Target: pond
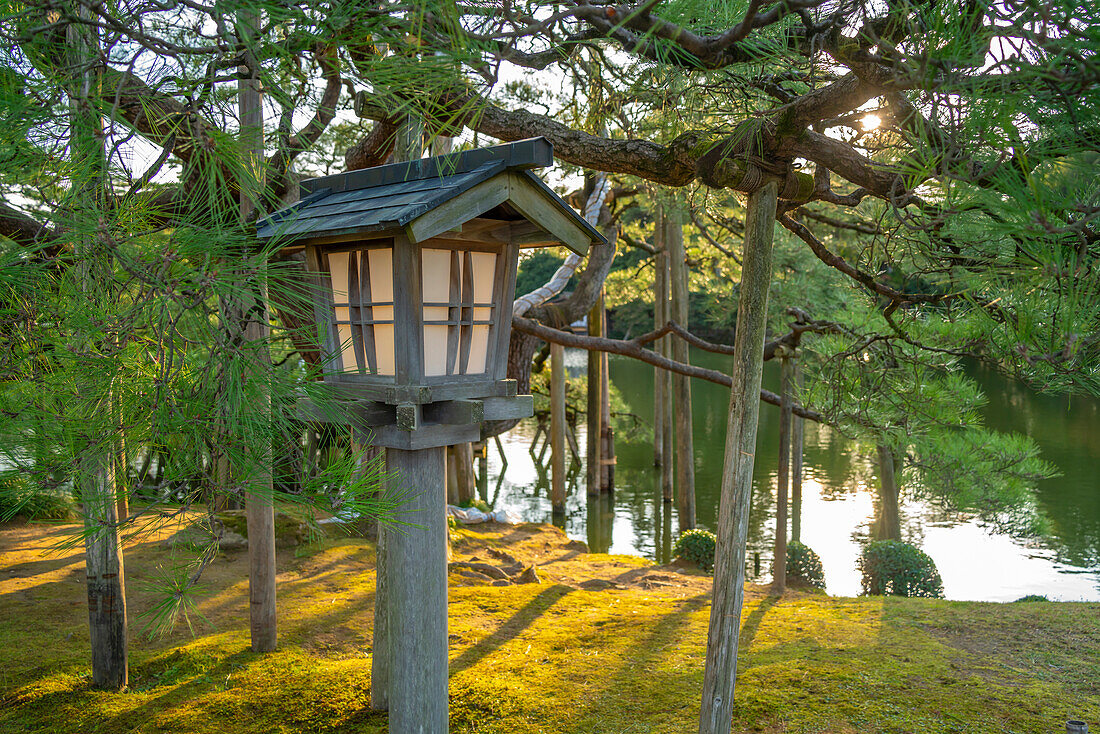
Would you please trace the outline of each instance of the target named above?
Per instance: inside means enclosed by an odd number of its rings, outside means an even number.
[[[1038,506],[1049,522],[1042,537],[1014,537],[988,529],[971,517],[948,514],[932,506],[902,498],[903,538],[921,547],[937,563],[948,599],[1010,601],[1031,593],[1059,600],[1100,601],[1100,400],[1045,396],[992,370],[975,367],[969,372],[989,397],[985,412],[988,426],[1030,434],[1062,475],[1041,483],[1037,492]],[[653,468],[652,425],[653,368],[634,360],[612,356],[609,373],[633,418],[619,419],[615,491],[589,503],[584,484],[583,458],[572,461],[566,516],[559,522],[570,537],[587,541],[593,551],[639,554],[664,563],[679,529],[675,509],[661,502],[659,469]],[[871,452],[828,427],[806,421],[802,540],[821,556],[829,594],[858,595],[861,583],[856,561],[873,519],[877,478]],[[482,489],[496,509],[509,509],[532,522],[551,522],[548,482],[549,450],[540,467],[530,448],[538,427],[531,419],[499,438],[504,456],[490,440]],[[713,529],[716,522],[729,389],[695,379],[692,384],[698,527]],[[773,537],[779,410],[762,404],[754,475],[748,558],[759,559],[759,575],[750,559],[749,577],[768,582]],[[692,362],[728,372],[728,357],[693,352]],[[584,371],[584,352],[567,350],[566,361],[572,375]],[[767,365],[764,384],[774,390],[779,378],[777,365]],[[583,452],[584,426],[578,425],[576,439]]]

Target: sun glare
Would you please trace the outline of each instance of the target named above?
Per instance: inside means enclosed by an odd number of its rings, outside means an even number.
[[[876,129],[881,125],[882,121],[878,115],[874,114],[868,114],[862,118],[862,126],[865,131],[871,131]]]

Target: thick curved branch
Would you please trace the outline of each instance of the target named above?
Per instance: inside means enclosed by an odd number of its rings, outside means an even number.
[[[47,245],[57,239],[59,235],[51,229],[24,213],[5,204],[0,201],[0,235],[22,246],[31,247]]]
[[[526,318],[513,317],[513,328],[518,331],[536,337],[545,341],[586,350],[613,353],[631,357],[670,371],[705,380],[728,387],[732,386],[732,378],[724,373],[671,360],[641,346],[634,340],[628,341],[577,335],[548,327]],[[824,416],[817,412],[797,404],[794,408],[795,414],[821,423],[826,422]],[[778,406],[780,402],[779,396],[769,391],[761,389],[761,400]]]

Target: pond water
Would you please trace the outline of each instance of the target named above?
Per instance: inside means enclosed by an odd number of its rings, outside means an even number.
[[[974,368],[971,373],[990,399],[985,411],[988,426],[1030,434],[1062,475],[1038,486],[1038,506],[1050,522],[1042,537],[1019,538],[992,531],[970,517],[947,514],[923,503],[902,500],[903,538],[921,547],[937,563],[948,599],[1010,601],[1028,594],[1043,594],[1052,600],[1100,600],[1100,400],[1044,396],[991,370]],[[588,542],[593,551],[639,554],[664,563],[679,529],[675,509],[661,502],[659,469],[653,468],[652,421],[653,368],[632,359],[612,357],[610,376],[636,420],[620,418],[616,444],[616,492],[589,502],[584,485],[583,457],[571,461],[566,516],[559,522],[570,536]],[[802,540],[821,556],[829,594],[858,595],[861,579],[855,563],[874,518],[876,477],[872,453],[829,428],[806,421],[803,493]],[[551,522],[548,482],[549,450],[540,465],[530,449],[537,427],[532,419],[500,437],[503,454],[489,441],[481,490],[495,509],[511,509],[529,522]],[[692,389],[698,527],[713,529],[716,522],[729,389],[694,379]],[[759,554],[759,581],[767,582],[773,538],[779,410],[762,404],[755,465],[748,558]],[[727,357],[694,352],[693,363],[729,372]],[[568,351],[565,360],[574,375],[584,369],[584,352]],[[764,384],[776,389],[778,368],[768,364]],[[577,426],[577,446],[585,447],[584,426]],[[755,564],[750,561],[749,578],[755,576]]]

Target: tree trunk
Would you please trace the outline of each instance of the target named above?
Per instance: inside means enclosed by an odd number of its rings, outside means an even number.
[[[804,435],[805,419],[800,416],[793,416],[791,447],[791,540],[801,542],[802,487],[804,450]],[[802,402],[803,386],[803,374],[796,356],[792,356],[791,360],[795,389],[800,403]]]
[[[781,398],[779,430],[779,445],[777,475],[777,503],[773,566],[773,593],[784,594],[786,586],[786,567],[789,477],[792,411],[791,390],[791,370],[790,359],[784,354],[781,358],[780,394]]]
[[[92,660],[92,687],[119,692],[128,684],[128,632],[123,555],[118,526],[120,502],[118,467],[121,459],[116,453],[121,443],[121,436],[105,441],[99,436],[88,436],[80,453],[74,483],[83,509],[88,611]],[[100,96],[99,37],[94,25],[80,26],[73,24],[66,29],[70,67],[74,75],[67,80],[70,86],[70,147],[74,172],[71,186],[73,214],[95,217],[107,188],[103,132],[96,98]],[[109,262],[92,236],[76,242],[81,289],[91,303],[102,304],[112,297],[107,285],[111,282]],[[87,336],[76,335],[77,347],[96,353],[112,348],[113,337],[108,336],[104,343],[92,345]],[[108,426],[116,432],[115,393],[111,388],[107,394]],[[89,10],[82,5],[75,10],[82,19],[92,21]]]
[[[248,534],[251,648],[255,652],[269,652],[275,650],[277,639],[275,545],[271,449],[269,445],[247,478],[248,490],[245,500],[246,521]],[[242,139],[248,160],[242,168],[260,170],[256,162],[264,159],[263,122],[261,87],[256,70],[242,65],[238,101]],[[269,325],[266,286],[261,276],[248,290],[248,301],[241,313],[244,319],[244,339],[246,343],[258,343],[264,346],[256,351],[259,364],[257,379],[262,382],[266,377],[263,372],[270,360],[266,345],[269,335]],[[255,197],[262,182],[241,181],[240,214],[242,221],[248,221],[255,208]],[[238,27],[242,37],[251,38],[257,33],[260,22],[259,13],[252,11],[241,11],[238,17]],[[260,410],[271,411],[269,394],[264,404],[258,406]],[[250,183],[256,187],[250,191]]]
[[[550,344],[551,375],[551,432],[552,454],[552,514],[563,515],[565,511],[565,433],[566,429],[565,406],[565,380],[564,347],[559,344]]]
[[[587,353],[588,365],[587,408],[588,429],[587,442],[587,491],[589,496],[597,495],[601,492],[602,462],[601,448],[602,440],[602,376],[604,360],[602,353],[591,351]],[[589,334],[595,336],[603,336],[603,322],[604,298],[602,289],[588,316]]]
[[[696,519],[694,473],[693,432],[690,377],[678,373],[672,375],[675,410],[674,414],[675,436],[675,469],[680,518],[680,529],[685,530],[696,528]],[[677,213],[666,218],[667,243],[670,265],[671,295],[671,318],[685,329],[689,328],[689,303],[688,274],[681,222]],[[689,346],[683,339],[673,339],[672,344],[672,358],[685,364],[689,364]]]
[[[877,451],[880,483],[879,502],[880,508],[879,539],[888,540],[901,540],[899,501],[900,489],[897,480],[897,464],[892,450],[884,444],[878,444]]]
[[[730,404],[721,488],[712,606],[710,616],[699,734],[730,734],[739,629],[744,594],[745,560],[753,464],[755,453],[768,292],[771,280],[775,213],[777,201],[777,186],[773,181],[749,196],[747,210]]]

